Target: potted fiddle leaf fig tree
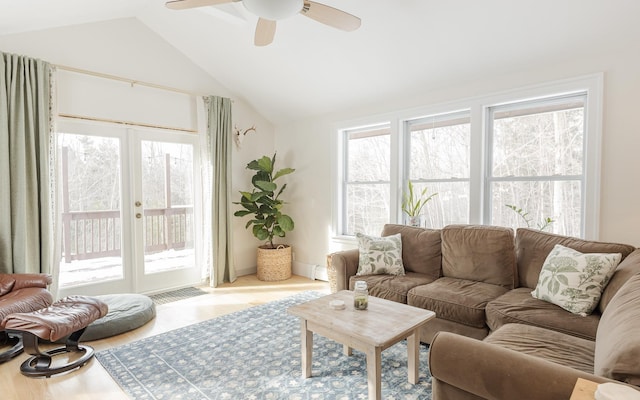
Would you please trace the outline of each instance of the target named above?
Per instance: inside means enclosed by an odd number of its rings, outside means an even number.
[[[414,191],[413,183],[409,179],[408,184],[408,192],[403,193],[402,206],[402,210],[407,216],[406,225],[422,227],[423,223],[422,209],[437,193],[427,195],[427,188],[425,187],[419,194]]]
[[[276,180],[295,171],[291,168],[285,168],[275,171],[276,153],[272,157],[264,156],[247,164],[246,168],[255,171],[251,181],[252,185],[251,191],[240,191],[240,201],[233,204],[239,204],[242,208],[233,214],[238,217],[252,216],[245,227],[252,227],[252,233],[259,240],[266,243],[258,247],[257,262],[257,278],[266,281],[275,281],[287,279],[291,276],[291,264],[292,260],[291,246],[284,244],[274,245],[274,238],[284,238],[286,233],[294,229],[294,222],[290,216],[283,213],[282,209],[285,203],[280,197],[287,185],[283,184],[279,189]]]

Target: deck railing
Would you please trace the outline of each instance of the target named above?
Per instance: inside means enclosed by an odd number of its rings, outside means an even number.
[[[121,218],[119,210],[103,211],[71,212],[62,213],[63,231],[63,251],[65,262],[121,255]],[[144,220],[145,254],[155,253],[172,249],[179,250],[193,246],[193,208],[185,206],[159,209],[145,209],[143,214]]]

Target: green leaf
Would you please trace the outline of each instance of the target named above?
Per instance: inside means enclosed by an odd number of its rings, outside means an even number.
[[[234,213],[234,216],[241,217],[251,214],[254,214],[250,211],[244,210],[239,210]]]
[[[257,181],[253,183],[256,185],[254,186],[256,186],[262,190],[268,192],[272,192],[276,190],[277,189],[277,185],[275,183],[267,181]]]
[[[294,223],[292,219],[287,215],[282,214],[278,217],[277,221],[279,226],[286,232],[291,231],[294,229]]]
[[[284,168],[278,171],[277,171],[272,180],[274,181],[278,178],[282,176],[290,174],[294,172],[295,170],[296,169],[288,168]]]
[[[260,168],[260,170],[266,172],[270,174],[273,170],[273,166],[272,159],[266,156],[264,156],[258,160],[258,164]]]
[[[267,229],[266,229],[262,226],[255,225],[253,228],[253,233],[256,238],[260,240],[265,240],[269,237],[269,233]]]

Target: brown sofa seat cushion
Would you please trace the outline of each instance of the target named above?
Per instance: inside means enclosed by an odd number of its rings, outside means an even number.
[[[634,385],[640,386],[640,275],[634,275],[628,282],[624,284],[612,299],[602,315],[599,327],[597,331],[594,366],[594,374]]]
[[[386,275],[363,275],[350,277],[349,286],[349,290],[354,290],[356,281],[363,281],[367,282],[368,291],[369,295],[405,304],[407,303],[407,293],[413,288],[420,285],[424,285],[433,282],[436,278],[428,275],[411,272],[406,272],[404,276]]]
[[[485,307],[488,302],[506,293],[507,289],[501,286],[470,280],[443,277],[430,284],[415,287],[409,292],[407,304],[434,311],[439,319],[447,320],[478,328],[485,328]]]
[[[519,286],[532,288],[536,287],[543,264],[546,258],[556,244],[560,244],[583,253],[621,253],[623,261],[631,252],[635,251],[635,247],[630,245],[595,241],[590,241],[577,238],[548,233],[533,229],[525,228],[517,228],[515,242],[516,243],[517,265],[519,280]]]
[[[589,340],[595,340],[600,316],[597,311],[586,317],[570,313],[558,306],[532,297],[530,288],[517,288],[488,303],[486,307],[487,324],[492,331],[498,330],[501,326],[511,323],[531,325],[556,331]]]
[[[490,334],[484,341],[496,345],[540,358],[589,373],[593,373],[594,368],[593,359],[594,361],[595,341],[578,338],[555,331],[529,325],[519,324],[506,324]]]
[[[513,229],[494,226],[472,225],[449,225],[442,229],[442,266],[443,276],[447,277],[471,280],[505,287],[511,289],[515,287],[516,277],[516,264]]]
[[[437,279],[441,274],[441,230],[437,229],[425,229],[403,225],[391,224],[386,224],[383,229],[382,236],[388,236],[400,233],[402,242],[402,258],[405,271],[420,273],[429,275]]]

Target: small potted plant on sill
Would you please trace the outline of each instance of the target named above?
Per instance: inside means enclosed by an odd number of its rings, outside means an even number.
[[[423,226],[422,209],[437,193],[427,195],[427,190],[426,186],[418,196],[415,192],[413,184],[410,179],[408,182],[408,192],[403,193],[402,206],[402,210],[407,216],[405,224],[410,226],[421,227]]]
[[[253,188],[249,191],[240,191],[241,196],[240,201],[233,203],[241,205],[243,209],[237,211],[233,214],[238,217],[243,217],[247,215],[253,216],[246,224],[246,228],[252,227],[252,233],[259,241],[267,241],[264,245],[259,246],[257,252],[257,278],[266,281],[275,281],[288,279],[291,275],[291,267],[292,259],[290,246],[285,244],[275,245],[274,237],[285,237],[286,233],[294,229],[294,222],[291,217],[281,212],[285,203],[280,197],[287,185],[282,185],[279,190],[275,181],[282,176],[292,174],[295,170],[291,168],[285,168],[275,171],[276,153],[272,157],[264,156],[247,164],[246,168],[255,171],[252,181]]]

